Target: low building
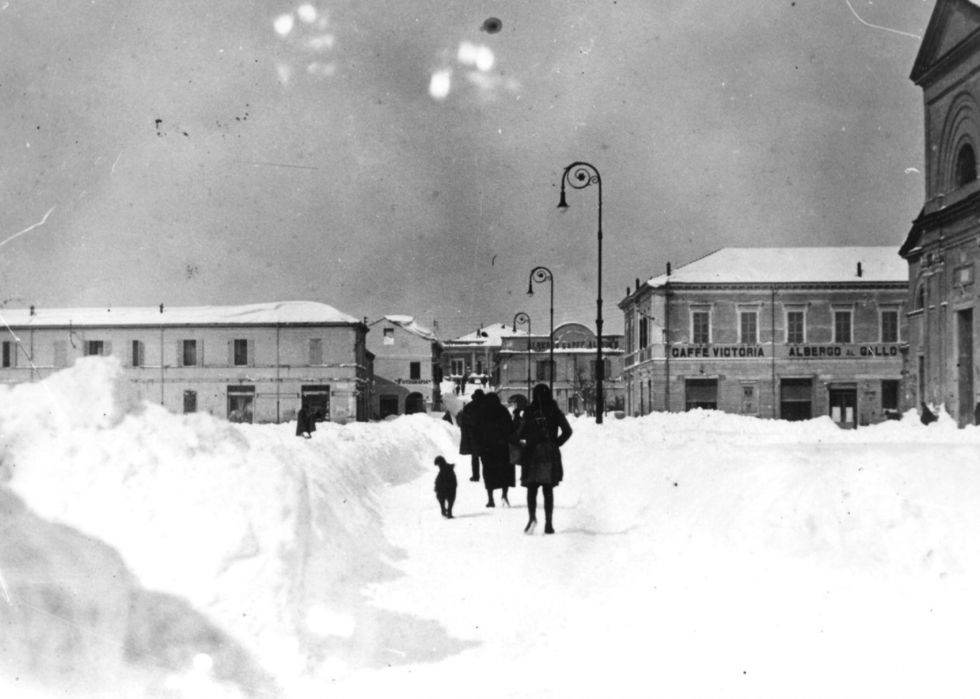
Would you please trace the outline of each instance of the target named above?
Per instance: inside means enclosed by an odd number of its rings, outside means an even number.
[[[906,335],[907,268],[894,247],[828,247],[824,248],[724,248],[683,267],[638,285],[619,305],[624,313],[626,344],[624,375],[627,411],[638,416],[653,411],[682,411],[700,407],[762,417],[795,420],[829,414],[840,426],[855,427],[882,421],[909,407],[903,393],[903,341]]]
[[[441,410],[441,396],[439,387],[442,377],[440,363],[442,344],[432,331],[418,324],[412,316],[400,315],[389,315],[369,324],[368,349],[374,356],[374,375],[372,395],[372,418],[383,419],[388,416]]]
[[[514,334],[502,335],[498,354],[495,387],[504,402],[516,394],[527,395],[535,383],[551,383],[555,399],[562,410],[574,414],[594,414],[596,383],[596,334],[582,323],[568,322],[554,328],[553,349],[549,333],[518,336]],[[604,379],[603,383],[604,405],[607,411],[623,410],[625,392],[622,376],[624,355],[622,335],[604,335],[603,342]]]
[[[443,341],[442,363],[443,375],[457,386],[457,392],[470,392],[461,384],[466,383],[482,386],[495,386],[500,383],[499,356],[504,339],[517,337],[526,338],[527,332],[502,323],[495,323],[485,327],[481,326],[477,331],[457,338]]]
[[[139,398],[158,403],[177,413],[205,412],[239,422],[282,422],[292,420],[304,400],[323,419],[340,422],[368,419],[371,368],[365,342],[366,324],[325,304],[301,301],[235,306],[131,308],[15,309],[0,312],[8,333],[2,344],[0,382],[9,384],[39,380],[73,363],[77,358],[91,355],[116,356],[123,365],[124,374]]]

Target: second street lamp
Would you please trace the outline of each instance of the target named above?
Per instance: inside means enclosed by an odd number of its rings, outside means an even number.
[[[527,401],[529,405],[531,401],[531,320],[529,315],[524,312],[519,312],[514,316],[513,323],[513,329],[516,334],[517,324],[526,324],[528,327],[528,341],[527,370]]]
[[[554,394],[553,382],[555,370],[554,357],[554,280],[553,275],[549,269],[543,266],[538,266],[531,270],[529,277],[528,296],[534,296],[533,283],[542,283],[545,281],[550,281],[550,305],[549,309],[550,317],[550,329],[549,342],[550,348],[549,361],[550,365],[549,370],[549,387]]]
[[[602,316],[602,191],[601,178],[597,169],[591,164],[577,160],[565,168],[562,175],[559,209],[566,210],[568,206],[565,196],[566,181],[570,187],[576,189],[582,189],[593,184],[597,185],[598,193],[598,289],[596,326],[597,332],[596,372],[596,394],[595,398],[596,424],[603,423],[604,401],[603,390],[604,366],[602,356],[602,345],[603,341],[602,328],[603,323]]]

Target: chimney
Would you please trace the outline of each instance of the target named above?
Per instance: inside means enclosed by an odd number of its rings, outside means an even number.
[[[671,272],[671,264],[668,260],[666,267],[666,270],[667,276],[670,276]]]
[[[162,314],[164,311],[164,304],[161,303],[159,307],[159,312]]]
[[[861,261],[857,262],[857,275],[859,278],[862,277],[863,273],[862,267],[862,263],[860,262]]]
[[[30,307],[30,315],[31,317],[35,316],[35,307],[36,306],[32,305]]]
[[[635,286],[636,290],[639,290],[640,286],[640,283],[638,278],[636,278],[635,281]]]
[[[626,296],[629,297],[631,293],[630,288],[628,285],[626,288]]]

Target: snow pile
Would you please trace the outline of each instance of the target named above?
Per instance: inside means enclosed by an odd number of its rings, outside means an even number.
[[[91,358],[41,384],[27,384],[0,391],[0,455],[10,486],[40,517],[69,524],[117,549],[142,586],[181,596],[251,650],[269,672],[284,680],[303,672],[312,642],[350,623],[351,610],[364,603],[358,591],[366,580],[376,580],[390,551],[378,526],[377,495],[383,484],[414,479],[438,452],[452,450],[451,427],[423,416],[384,426],[321,424],[312,441],[294,437],[295,425],[259,426],[231,424],[204,414],[174,415],[155,405],[134,406],[118,399],[120,368],[114,359]]]

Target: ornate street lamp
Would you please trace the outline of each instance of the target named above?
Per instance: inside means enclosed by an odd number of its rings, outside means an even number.
[[[604,368],[602,356],[602,345],[603,341],[602,330],[602,219],[602,188],[600,174],[594,166],[586,162],[576,161],[565,168],[562,176],[559,209],[564,210],[568,208],[565,197],[565,186],[567,181],[569,186],[575,189],[582,189],[593,184],[597,185],[598,193],[598,275],[597,320],[596,318],[597,338],[596,369],[596,423],[600,425],[603,421],[604,404],[603,389]]]
[[[531,271],[529,277],[528,296],[534,296],[533,283],[542,283],[545,281],[550,281],[550,334],[549,338],[550,342],[550,353],[549,360],[550,364],[549,375],[549,388],[553,391],[553,382],[555,370],[554,357],[554,282],[553,275],[549,269],[542,266],[538,266]]]
[[[513,324],[513,329],[516,334],[517,324],[526,324],[528,327],[528,337],[527,375],[527,400],[529,405],[531,401],[531,320],[529,315],[524,312],[520,312],[514,315]]]

